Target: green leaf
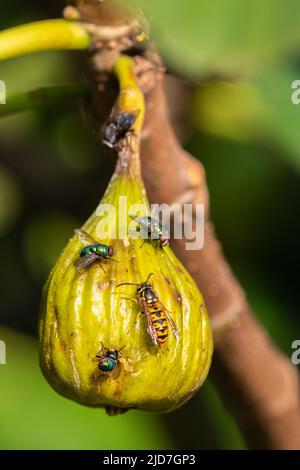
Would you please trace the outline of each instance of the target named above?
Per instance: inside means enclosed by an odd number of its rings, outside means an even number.
[[[293,104],[292,99],[292,94],[296,91],[292,87],[292,83],[296,80],[300,78],[300,73],[296,68],[288,67],[277,67],[270,70],[263,75],[257,77],[254,82],[260,93],[264,104],[265,112],[262,116],[259,125],[263,127],[268,140],[274,148],[281,149],[286,161],[300,171],[300,104]]]
[[[300,171],[300,140],[299,136],[300,122],[300,104],[293,104],[292,95],[299,99],[299,91],[292,87],[292,83],[300,78],[300,74],[295,67],[287,65],[270,68],[254,77],[249,81],[237,81],[233,82],[214,80],[201,84],[193,95],[190,119],[195,127],[204,133],[246,143],[253,142],[267,144],[269,148],[276,148],[285,162]]]
[[[298,0],[252,0],[246,3],[240,0],[169,0],[138,0],[150,21],[151,31],[158,43],[159,48],[169,63],[179,69],[181,73],[195,76],[215,72],[234,72],[252,70],[261,60],[276,61],[287,48],[297,47],[300,37],[299,21],[300,17],[300,4]]]

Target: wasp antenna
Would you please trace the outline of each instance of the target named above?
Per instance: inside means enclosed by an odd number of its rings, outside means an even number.
[[[127,346],[125,345],[119,349],[119,352],[125,348]]]
[[[115,286],[118,287],[125,285],[129,285],[140,286],[140,284],[135,283],[131,283],[126,282],[122,283],[119,284]]]
[[[153,275],[154,275],[154,273],[150,273],[147,278],[145,282],[146,285],[147,283],[148,282],[150,277]]]

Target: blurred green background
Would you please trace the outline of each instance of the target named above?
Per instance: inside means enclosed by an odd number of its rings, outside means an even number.
[[[299,31],[300,5],[299,0],[253,0],[246,3],[240,0],[139,0],[150,20],[152,31],[169,71],[180,77],[180,100],[171,100],[174,125],[185,147],[204,163],[210,188],[212,216],[225,251],[258,316],[281,349],[290,356],[292,341],[300,336],[298,299],[300,219],[299,215],[300,125],[300,107],[291,103],[292,82],[300,78]],[[133,412],[109,419],[103,410],[88,409],[60,397],[46,383],[38,369],[37,322],[41,288],[53,263],[75,227],[80,226],[98,203],[112,170],[112,163],[97,141],[83,110],[76,107],[61,106],[26,112],[0,120],[0,299],[0,338],[7,344],[7,365],[0,365],[0,449],[169,449],[173,448],[226,449],[244,449],[245,445],[236,425],[221,403],[212,383],[208,381],[187,405],[170,415],[156,416]],[[0,80],[5,80],[8,95],[42,86],[83,82],[83,55],[76,52],[50,52],[11,60],[0,64]],[[25,3],[14,0],[0,0],[0,29],[30,21],[60,16],[64,2],[59,0],[29,0]]]

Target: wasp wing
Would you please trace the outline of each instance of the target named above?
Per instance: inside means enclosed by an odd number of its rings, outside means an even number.
[[[89,254],[88,254],[83,257],[75,263],[75,268],[78,270],[84,269],[99,259],[99,256],[97,254],[93,253]]]
[[[173,333],[178,340],[180,340],[180,332],[171,316],[159,299],[157,302],[157,303],[161,308],[163,310],[170,325]]]
[[[83,230],[81,229],[75,229],[75,233],[78,238],[81,242],[82,244],[89,245],[97,244],[99,242],[93,238],[93,237]]]
[[[147,317],[148,329],[148,331],[154,344],[159,347],[159,345],[156,331],[155,330],[153,324],[151,320],[151,313],[148,308],[147,302],[143,299],[141,299],[140,302],[140,304],[143,310]]]

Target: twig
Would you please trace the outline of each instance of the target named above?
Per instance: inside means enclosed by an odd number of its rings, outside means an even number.
[[[92,42],[98,45],[103,42],[114,47],[115,41],[128,37],[126,44],[130,44],[131,40],[131,35],[138,31],[139,25],[138,21],[133,20],[127,24],[112,26],[102,26],[87,22],[73,21],[62,19],[54,19],[35,22],[11,28],[0,32],[0,60],[4,60],[35,52],[50,50],[66,50],[70,49],[79,50],[86,49],[90,46]]]
[[[84,102],[89,97],[89,87],[84,84],[75,84],[70,85],[66,85],[41,88],[13,95],[7,98],[5,106],[0,106],[0,118],[5,117],[20,112],[32,109],[55,106],[59,107],[68,105],[71,106],[75,104]]]

